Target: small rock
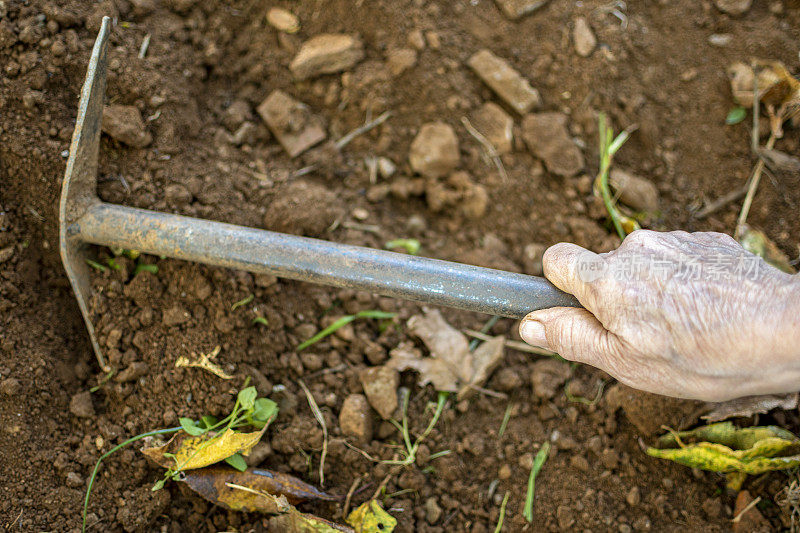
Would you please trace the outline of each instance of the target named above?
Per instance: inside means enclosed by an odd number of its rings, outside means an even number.
[[[716,34],[716,33],[709,36],[708,39],[709,44],[719,47],[724,47],[728,45],[732,42],[733,38],[733,34]]]
[[[13,378],[5,378],[0,384],[0,394],[7,396],[15,396],[20,392],[21,388],[21,384],[17,379]]]
[[[482,218],[485,214],[488,207],[489,199],[488,193],[483,185],[474,184],[465,191],[461,206],[463,212],[466,217],[470,219],[475,220]]]
[[[635,520],[633,524],[633,529],[636,531],[649,531],[652,529],[652,525],[651,521],[648,516],[642,515]]]
[[[83,486],[84,482],[83,478],[78,474],[74,472],[69,472],[66,476],[66,483],[69,487],[76,488]]]
[[[320,34],[303,43],[298,53],[292,61],[289,67],[296,80],[302,80],[321,75],[343,71],[352,67],[364,57],[363,43],[357,36],[344,34]]]
[[[134,381],[148,374],[149,370],[147,363],[141,361],[137,361],[132,363],[126,368],[117,374],[114,379],[119,383],[125,382]]]
[[[395,369],[384,366],[366,368],[359,373],[359,378],[367,398],[370,404],[378,413],[382,418],[387,420],[391,418],[398,406],[397,389],[399,385],[399,373]]]
[[[503,154],[511,152],[513,148],[513,119],[501,107],[496,104],[491,102],[487,102],[478,109],[471,117],[473,126],[479,132],[488,140],[499,154]]]
[[[743,14],[749,10],[752,4],[752,0],[714,0],[714,3],[719,10],[726,13],[734,16]]]
[[[0,264],[7,262],[13,256],[14,252],[14,246],[9,246],[4,248],[0,249]]]
[[[395,174],[397,168],[394,162],[390,159],[386,157],[379,157],[377,161],[378,167],[378,172],[381,177],[385,179],[389,178]]]
[[[584,456],[579,455],[575,455],[570,458],[570,465],[574,468],[582,472],[588,472],[590,468],[588,461]]]
[[[567,130],[567,116],[561,113],[553,112],[530,114],[525,116],[522,122],[522,136],[530,151],[537,157],[542,159],[549,171],[561,176],[570,177],[578,173],[584,167],[584,158],[579,148],[571,139]]]
[[[426,43],[425,38],[421,30],[415,29],[409,32],[407,39],[408,44],[417,50],[421,51],[426,48]]]
[[[442,122],[425,123],[413,141],[410,148],[409,159],[412,169],[416,172],[428,178],[437,178],[445,176],[459,166],[460,158],[458,139],[452,127]]]
[[[519,113],[523,114],[540,105],[541,99],[538,91],[530,86],[529,82],[525,79],[504,60],[497,56],[487,49],[483,49],[469,58],[467,64],[481,79],[488,86],[513,109]]]
[[[90,418],[95,415],[95,411],[92,402],[91,392],[85,391],[73,395],[71,399],[69,408],[71,413],[77,417],[82,418]]]
[[[570,377],[570,368],[568,364],[552,359],[543,359],[534,363],[531,377],[534,395],[539,398],[551,400],[556,394],[557,389]]]
[[[391,49],[386,55],[387,66],[393,76],[398,76],[415,65],[417,61],[417,51],[411,48]]]
[[[313,372],[322,369],[324,364],[324,360],[322,356],[318,354],[310,352],[304,352],[300,355],[300,359],[304,368],[309,371]]]
[[[769,522],[765,519],[756,506],[753,506],[745,512],[743,512],[754,499],[748,491],[742,489],[737,496],[735,504],[734,517],[740,517],[738,521],[733,523],[733,533],[751,533],[771,530]]]
[[[311,112],[310,108],[282,91],[276,89],[258,106],[257,111],[289,156],[293,158],[324,140],[327,136],[323,121]]]
[[[111,105],[105,107],[103,111],[102,126],[102,131],[111,137],[118,141],[135,148],[143,148],[149,145],[152,141],[152,135],[146,131],[140,112],[137,107],[125,105]]]
[[[619,466],[619,462],[620,458],[618,452],[611,448],[605,448],[600,455],[601,464],[606,468],[610,470],[614,470]]]
[[[243,100],[235,100],[224,112],[222,119],[223,123],[230,131],[234,131],[242,125],[246,121],[251,118],[251,109],[249,103]]]
[[[190,313],[185,309],[179,305],[175,305],[163,311],[162,318],[162,322],[167,328],[185,323],[191,319]]]
[[[426,520],[429,524],[433,525],[440,519],[442,514],[442,510],[437,501],[436,497],[429,497],[425,502],[425,506]]]
[[[587,57],[592,54],[597,44],[597,40],[590,26],[584,17],[578,17],[575,22],[573,30],[573,40],[576,52],[583,57]]]
[[[171,184],[164,188],[164,197],[168,204],[176,206],[184,206],[191,202],[193,195],[183,184]]]
[[[535,276],[543,276],[543,255],[548,247],[547,245],[539,243],[532,243],[525,246],[523,250],[523,264],[525,273]]]
[[[512,20],[516,20],[526,15],[531,13],[548,2],[548,0],[495,0],[498,6],[507,17]]]
[[[508,464],[504,464],[499,468],[498,473],[498,478],[501,480],[506,480],[510,478],[512,474],[511,468]]]
[[[626,497],[626,502],[631,506],[637,506],[641,500],[641,496],[639,488],[637,486],[633,486],[629,491]]]
[[[291,34],[298,32],[300,28],[300,24],[298,19],[294,14],[287,10],[279,7],[272,7],[268,12],[266,18],[268,23],[273,27],[279,31]]]
[[[559,526],[562,530],[567,530],[571,528],[575,522],[572,509],[571,509],[566,505],[559,505],[556,510],[556,515]]]
[[[638,211],[649,213],[653,213],[658,210],[659,198],[658,190],[654,184],[648,180],[623,170],[615,168],[611,170],[609,178],[610,184],[615,188],[619,198],[619,201],[633,208]]]
[[[345,398],[339,417],[339,423],[343,434],[348,437],[352,437],[361,444],[365,444],[371,441],[373,429],[372,419],[368,402],[365,396],[360,394],[351,394]]]
[[[493,379],[494,388],[504,392],[508,392],[522,386],[524,382],[517,369],[509,367],[504,367],[497,371]]]

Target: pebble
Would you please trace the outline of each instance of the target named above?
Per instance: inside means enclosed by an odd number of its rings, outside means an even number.
[[[362,41],[356,35],[340,34],[320,34],[303,43],[299,51],[288,67],[297,80],[302,80],[322,75],[344,71],[352,67],[364,57],[364,50]]]
[[[503,464],[498,471],[498,478],[501,480],[506,480],[510,478],[512,474],[511,467],[507,464]]]
[[[752,0],[714,0],[715,5],[720,11],[734,16],[743,14],[749,10],[752,4]]]
[[[503,59],[497,56],[487,49],[482,49],[469,58],[467,64],[481,79],[490,88],[513,109],[519,113],[523,114],[540,105],[541,99],[538,91],[531,87],[530,83],[524,78]]]
[[[498,105],[492,102],[487,102],[472,114],[471,121],[476,130],[482,134],[491,144],[495,149],[498,154],[505,154],[511,152],[513,148],[513,127],[514,123],[512,117],[507,113]]]
[[[429,497],[425,502],[425,512],[426,520],[429,524],[433,525],[440,519],[442,514],[442,510],[438,503],[437,499],[434,497]]]
[[[339,417],[339,423],[343,434],[348,437],[351,437],[361,444],[369,443],[372,439],[373,429],[372,419],[368,402],[365,396],[360,394],[351,394],[345,398]]]
[[[397,169],[396,165],[391,159],[382,156],[378,158],[377,162],[378,172],[382,178],[387,179],[394,175]]]
[[[399,373],[395,369],[384,366],[365,368],[359,374],[360,381],[367,399],[371,405],[383,419],[390,419],[398,407],[397,389],[399,385]]]
[[[534,362],[531,377],[534,395],[538,398],[545,399],[550,399],[554,397],[558,388],[567,380],[570,374],[570,368],[568,364],[552,359],[545,359]]]
[[[407,39],[409,44],[418,51],[422,51],[426,47],[426,43],[425,38],[421,30],[416,29],[409,32]]]
[[[412,48],[402,48],[400,49],[394,49],[387,52],[386,59],[387,67],[393,76],[397,76],[416,65],[417,59],[417,51]]]
[[[7,262],[12,257],[14,253],[14,249],[13,245],[0,249],[0,264]]]
[[[570,465],[574,468],[582,472],[588,472],[590,468],[588,461],[584,456],[575,455],[570,458]]]
[[[523,260],[524,272],[530,275],[539,276],[543,276],[543,255],[548,247],[547,245],[539,243],[532,243],[525,246],[523,250]]]
[[[69,407],[70,412],[77,417],[82,418],[90,418],[95,415],[95,411],[92,402],[91,392],[87,391],[83,391],[72,396]]]
[[[589,57],[597,46],[597,40],[590,26],[584,17],[578,17],[575,21],[573,29],[573,42],[577,54],[583,57]]]
[[[190,313],[185,309],[179,305],[175,305],[163,311],[162,318],[162,322],[167,328],[185,323],[191,319]]]
[[[610,184],[615,188],[619,198],[619,201],[638,211],[649,213],[653,213],[658,210],[659,200],[659,193],[657,188],[651,181],[621,169],[615,168],[610,171],[609,180]]]
[[[641,500],[641,496],[639,488],[637,486],[633,486],[629,491],[626,497],[626,502],[631,506],[637,506]]]
[[[20,392],[21,388],[21,384],[17,379],[13,378],[5,378],[0,384],[0,394],[7,396],[15,396]]]
[[[495,0],[498,6],[505,15],[507,17],[512,20],[516,20],[526,15],[531,13],[548,2],[548,0]]]
[[[562,530],[566,530],[570,528],[575,522],[572,510],[566,505],[559,505],[556,510],[556,515],[559,526]]]
[[[411,144],[409,156],[410,165],[414,171],[428,178],[438,178],[448,175],[459,165],[460,157],[458,139],[452,127],[442,122],[425,123]]]
[[[279,31],[291,34],[298,32],[300,29],[300,24],[298,19],[294,14],[287,10],[279,7],[272,7],[268,12],[266,16],[267,21],[271,26]]]
[[[618,453],[614,449],[610,448],[606,448],[601,452],[600,459],[602,464],[606,469],[612,470],[618,467],[620,458]]]
[[[120,383],[134,381],[148,374],[149,370],[147,363],[141,361],[137,361],[132,363],[126,368],[120,372],[114,377],[115,381]]]
[[[69,472],[66,476],[66,484],[70,487],[76,488],[81,487],[84,483],[83,478],[78,474],[74,472]]]
[[[564,113],[552,112],[525,115],[522,122],[522,136],[529,149],[534,155],[542,160],[549,171],[560,176],[571,177],[578,173],[584,166],[584,159],[580,150],[570,137],[567,128],[568,117]]]
[[[136,148],[143,148],[149,145],[152,141],[152,135],[146,131],[140,112],[137,107],[126,105],[118,105],[114,105],[106,106],[103,111],[102,127],[102,131],[116,140],[129,146]]]
[[[732,34],[711,34],[708,39],[709,44],[719,47],[724,47],[728,45],[732,42],[733,38]]]
[[[308,106],[296,100],[284,92],[276,89],[258,106],[257,111],[286,152],[293,158],[299,155],[324,140],[327,136],[322,120],[311,112]]]

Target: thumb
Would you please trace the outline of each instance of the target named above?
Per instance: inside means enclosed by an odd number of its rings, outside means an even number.
[[[622,343],[616,335],[606,330],[592,313],[582,308],[556,307],[533,312],[527,315],[520,324],[520,334],[523,340],[529,344],[556,352],[565,359],[589,364],[596,367],[605,368],[605,362],[621,351]]]

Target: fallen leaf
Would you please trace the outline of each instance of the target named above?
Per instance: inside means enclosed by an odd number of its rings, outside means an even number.
[[[145,439],[145,444],[140,451],[155,463],[164,468],[182,471],[201,468],[224,460],[237,453],[247,456],[254,445],[258,443],[268,426],[264,426],[260,431],[245,433],[227,429],[220,435],[210,431],[199,436],[192,436],[182,430],[174,435],[168,442],[164,443],[151,438]]]
[[[709,422],[718,422],[729,418],[740,417],[748,417],[753,415],[766,413],[771,410],[778,408],[786,410],[795,409],[798,404],[798,393],[792,393],[785,395],[774,395],[752,396],[740,398],[734,400],[713,404],[709,404],[711,411],[701,417]]]
[[[739,237],[739,241],[743,248],[750,252],[763,258],[769,264],[782,271],[790,274],[794,274],[795,270],[790,263],[788,256],[782,252],[774,242],[767,237],[765,233],[745,224]]]
[[[426,310],[424,314],[411,317],[408,322],[409,331],[421,339],[430,352],[430,357],[424,357],[420,351],[408,343],[402,343],[389,353],[391,357],[386,366],[402,371],[411,369],[420,373],[420,386],[431,382],[438,391],[457,392],[461,398],[472,388],[481,386],[503,359],[505,338],[502,336],[494,337],[480,345],[474,352],[470,352],[468,340],[465,335],[448,324],[438,310]]]
[[[687,431],[670,433],[661,437],[658,442],[659,448],[647,448],[648,455],[670,460],[686,466],[717,472],[738,472],[748,474],[759,474],[774,470],[783,470],[800,465],[800,439],[790,432],[776,426],[766,426],[746,428],[736,428],[731,422],[722,422]]]
[[[198,355],[192,354],[193,360],[185,356],[180,356],[175,363],[175,367],[195,367],[202,368],[224,379],[232,379],[233,377],[222,369],[214,360],[220,352],[221,348],[220,346],[216,346],[210,353],[206,354],[201,353]]]
[[[294,505],[310,500],[325,501],[338,501],[338,498],[321,491],[297,478],[286,474],[260,469],[249,469],[241,472],[225,466],[218,465],[186,472],[180,478],[189,488],[213,504],[235,511],[273,513],[282,512],[275,505],[275,500],[263,498],[260,493],[268,493],[274,496],[284,496],[289,504]],[[229,484],[253,489],[249,491],[230,487]]]
[[[397,524],[397,520],[383,509],[381,507],[376,500],[372,499],[364,503],[350,513],[347,518],[347,523],[353,526],[356,533],[391,533],[395,528]]]
[[[757,83],[759,95],[759,101],[765,104],[777,106],[795,103],[800,103],[800,82],[791,75],[782,63],[775,61],[757,61],[758,78]],[[754,81],[754,72],[752,66],[741,62],[737,62],[728,67],[727,72],[729,78],[734,99],[742,106],[749,109],[753,107]]]
[[[760,148],[758,151],[759,156],[763,159],[768,167],[773,171],[784,172],[796,175],[800,175],[800,158],[790,155],[778,150],[772,149]]]

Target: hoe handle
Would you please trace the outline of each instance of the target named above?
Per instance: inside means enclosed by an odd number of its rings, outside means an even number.
[[[512,318],[521,318],[531,311],[550,307],[581,306],[574,297],[559,290],[543,278],[439,260],[291,235],[105,203],[96,203],[67,229],[68,237],[99,245],[136,250],[146,253],[332,286],[369,291],[383,295]]]

